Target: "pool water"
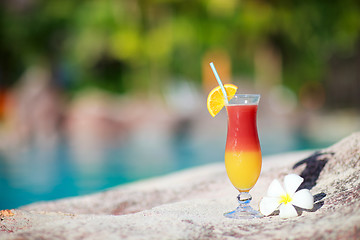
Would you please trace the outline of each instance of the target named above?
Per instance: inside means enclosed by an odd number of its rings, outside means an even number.
[[[44,201],[92,193],[130,182],[153,177],[192,167],[215,162],[222,162],[224,155],[224,136],[218,138],[218,140],[210,139],[195,140],[178,138],[159,142],[155,141],[137,145],[130,142],[117,146],[111,146],[99,150],[89,147],[82,151],[74,153],[74,147],[64,140],[57,143],[55,147],[48,149],[32,144],[10,154],[0,154],[0,209],[9,209],[39,201]],[[311,144],[302,140],[295,145],[284,148],[276,148],[282,144],[273,145],[273,140],[264,138],[265,142],[261,143],[264,156],[274,153],[286,151],[307,149]]]

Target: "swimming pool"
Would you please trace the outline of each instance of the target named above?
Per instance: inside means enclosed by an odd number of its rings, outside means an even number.
[[[10,209],[38,201],[44,201],[92,193],[123,184],[139,180],[153,177],[196,166],[223,161],[224,151],[224,135],[213,138],[191,139],[182,137],[134,144],[134,142],[129,141],[120,145],[108,146],[100,150],[87,146],[83,152],[74,155],[74,146],[63,139],[50,149],[31,144],[14,152],[10,155],[0,154],[0,188],[1,192],[0,209]],[[282,144],[279,138],[275,145],[271,137],[262,136],[261,141],[263,155],[287,151],[307,149],[314,144],[298,138],[293,144]]]

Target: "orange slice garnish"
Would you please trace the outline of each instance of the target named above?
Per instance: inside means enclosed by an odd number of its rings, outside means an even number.
[[[211,116],[215,117],[225,105],[225,101],[224,96],[221,90],[220,86],[213,88],[209,94],[207,100],[207,106],[208,110],[211,115]],[[238,88],[238,87],[232,84],[225,84],[224,87],[227,94],[228,100],[230,100],[235,94]]]

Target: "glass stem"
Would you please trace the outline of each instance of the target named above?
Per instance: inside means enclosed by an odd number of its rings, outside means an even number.
[[[239,203],[241,207],[249,206],[251,199],[252,201],[252,196],[248,193],[250,192],[240,192],[240,193],[237,197]]]
[[[230,212],[224,214],[226,217],[231,218],[242,219],[246,219],[259,218],[264,216],[259,212],[255,210],[250,206],[250,202],[252,199],[251,194],[250,196],[249,192],[240,192],[240,193],[237,197],[239,204],[239,206],[234,210]]]

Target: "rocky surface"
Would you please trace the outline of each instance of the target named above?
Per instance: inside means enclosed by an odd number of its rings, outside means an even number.
[[[360,239],[360,132],[352,135],[327,149],[314,152],[301,152],[286,154],[264,158],[263,169],[257,184],[251,192],[253,196],[252,205],[256,208],[262,196],[264,196],[268,186],[274,178],[282,179],[286,174],[297,173],[306,179],[300,188],[309,188],[315,199],[315,207],[309,211],[300,211],[300,217],[285,220],[276,215],[252,220],[236,220],[223,217],[223,213],[236,207],[236,192],[228,180],[222,163],[214,164],[192,169],[153,179],[114,188],[107,191],[91,195],[33,204],[12,210],[13,215],[5,215],[0,222],[0,239],[233,239],[245,237],[247,239]]]

